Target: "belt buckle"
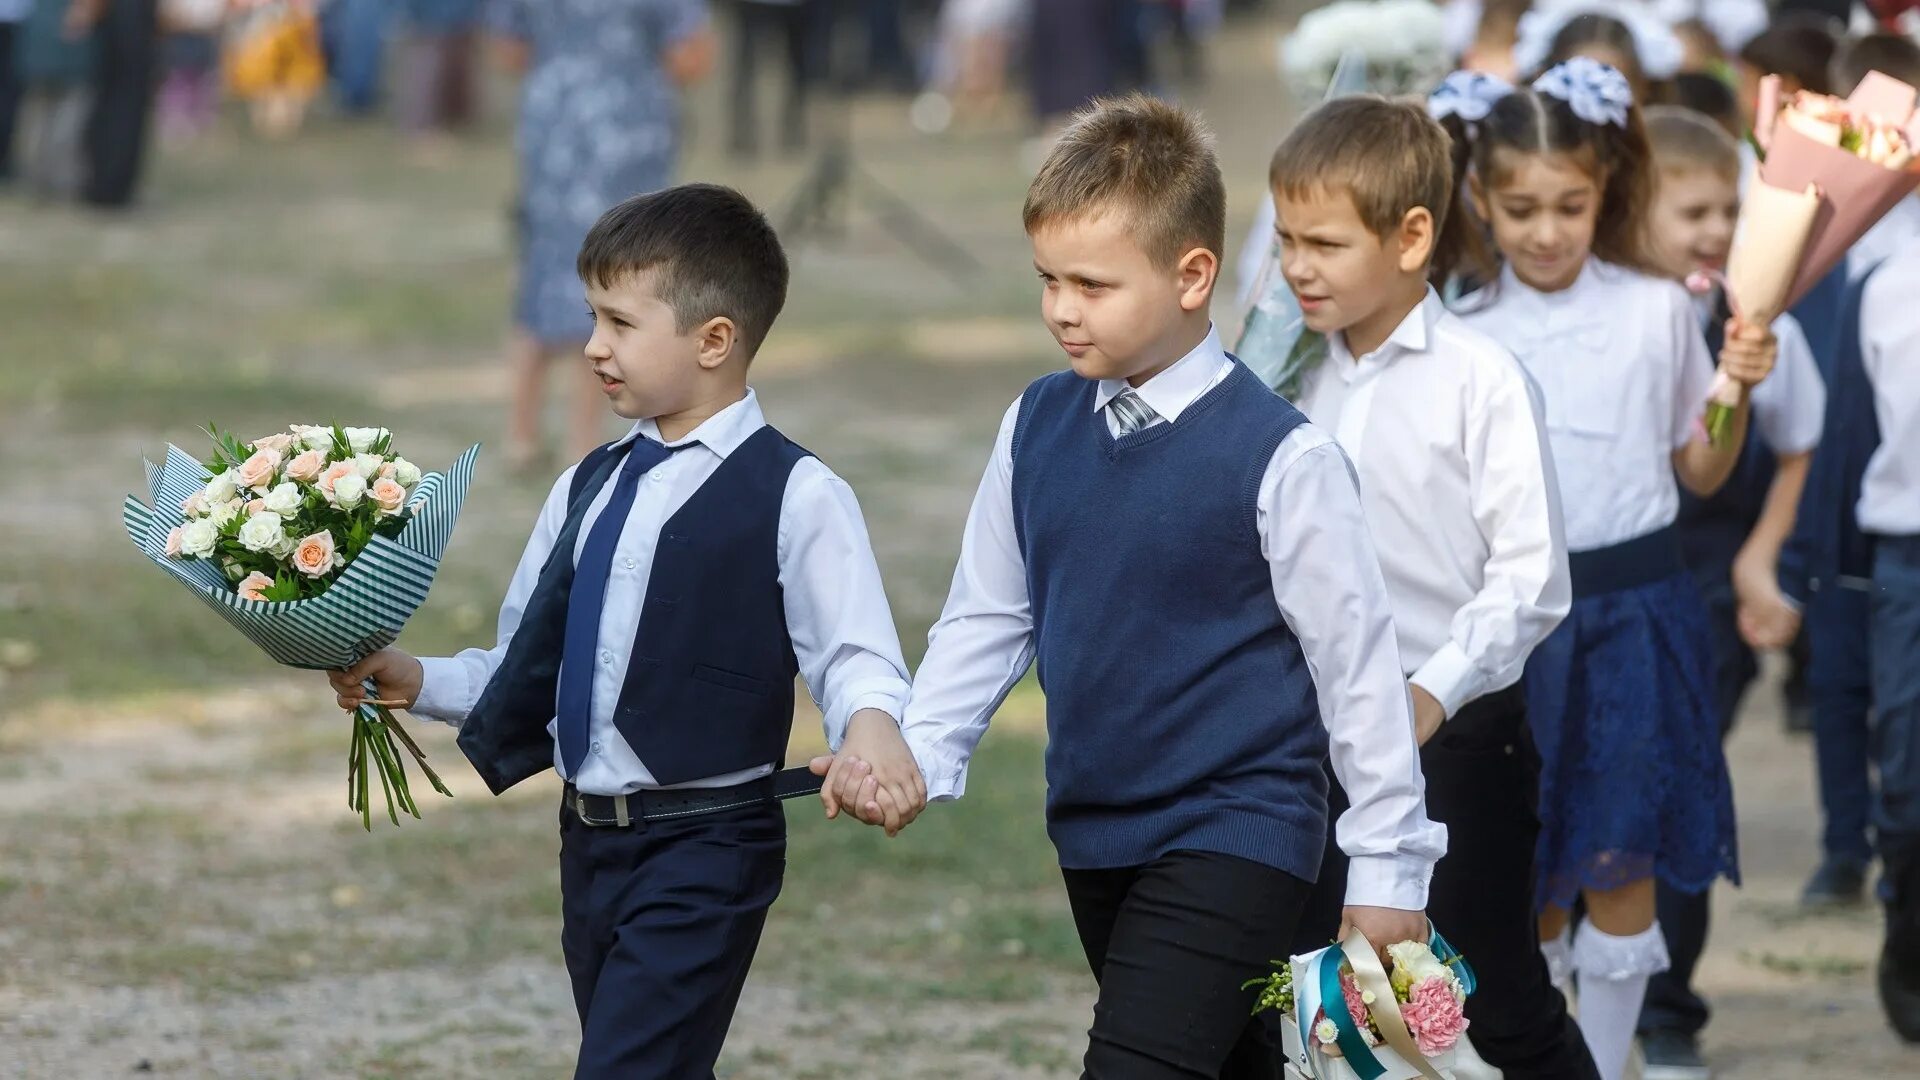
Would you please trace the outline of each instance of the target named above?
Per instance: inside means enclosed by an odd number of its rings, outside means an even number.
[[[589,815],[587,807],[585,794],[576,789],[573,794],[573,808],[578,819],[584,824],[590,826],[597,826],[601,824]]]

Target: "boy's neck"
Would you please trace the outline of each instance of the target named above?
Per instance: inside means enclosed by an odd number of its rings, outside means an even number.
[[[687,408],[671,414],[663,414],[654,418],[662,443],[671,444],[684,438],[714,416],[744,399],[747,389],[744,381],[737,385],[731,385],[701,398]]]
[[[1212,331],[1212,323],[1209,310],[1204,309],[1195,313],[1188,313],[1161,353],[1160,357],[1148,368],[1127,378],[1128,384],[1136,389],[1172,366],[1191,353],[1203,343]]]
[[[1427,295],[1427,284],[1423,276],[1404,275],[1404,280],[1397,283],[1390,297],[1379,309],[1340,332],[1347,350],[1357,360],[1378,350],[1413,311],[1420,307]]]

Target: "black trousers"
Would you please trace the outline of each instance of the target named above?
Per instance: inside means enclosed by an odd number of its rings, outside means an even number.
[[[780,890],[785,867],[786,821],[778,803],[622,828],[585,826],[564,804],[560,812],[563,951],[583,1029],[576,1076],[580,1080],[711,1080],[770,907]]]
[[[94,96],[84,138],[87,178],[83,196],[88,203],[104,207],[120,207],[132,202],[144,159],[158,60],[157,0],[110,0],[96,31],[98,41],[94,84]]]
[[[23,88],[18,75],[16,55],[19,23],[0,22],[0,180],[10,179],[13,174],[13,150],[15,129]]]
[[[1428,914],[1436,928],[1463,954],[1478,976],[1478,990],[1467,1000],[1468,1032],[1477,1053],[1511,1080],[1598,1080],[1597,1070],[1561,995],[1552,985],[1539,945],[1534,896],[1534,861],[1539,825],[1537,814],[1539,763],[1527,723],[1524,700],[1516,686],[1467,704],[1421,750],[1429,817],[1448,827],[1448,854],[1436,865],[1429,892]],[[1346,885],[1346,860],[1333,841],[1330,826],[1327,852],[1292,951],[1296,955],[1328,945],[1338,932]],[[1330,783],[1330,823],[1350,804],[1337,783]]]
[[[752,153],[758,145],[755,99],[762,40],[769,37],[778,41],[787,66],[787,86],[780,121],[783,145],[791,149],[805,144],[807,98],[814,74],[814,31],[821,14],[820,0],[804,0],[791,4],[760,3],[753,0],[736,0],[733,76],[730,87],[730,145],[735,152]]]
[[[1266,1034],[1267,1024],[1249,1014],[1255,996],[1241,984],[1268,972],[1270,959],[1282,958],[1310,886],[1299,878],[1259,863],[1213,852],[1175,851],[1141,867],[1063,871],[1076,926],[1099,990],[1084,1065],[1083,1080],[1270,1080],[1279,1076],[1279,1051]]]

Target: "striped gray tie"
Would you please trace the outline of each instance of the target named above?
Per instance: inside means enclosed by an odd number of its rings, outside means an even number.
[[[1133,389],[1128,388],[1110,401],[1108,407],[1118,419],[1119,437],[1128,436],[1146,427],[1160,417]]]

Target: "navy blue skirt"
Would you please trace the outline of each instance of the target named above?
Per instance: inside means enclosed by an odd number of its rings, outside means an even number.
[[[1705,603],[1681,562],[1675,532],[1670,528],[1611,548],[1572,554],[1574,598],[1569,616],[1529,658],[1524,681],[1529,716],[1542,762],[1536,903],[1568,907],[1582,889],[1605,891],[1655,876],[1683,892],[1700,893],[1722,874],[1738,883],[1734,810],[1713,696],[1710,626]]]

